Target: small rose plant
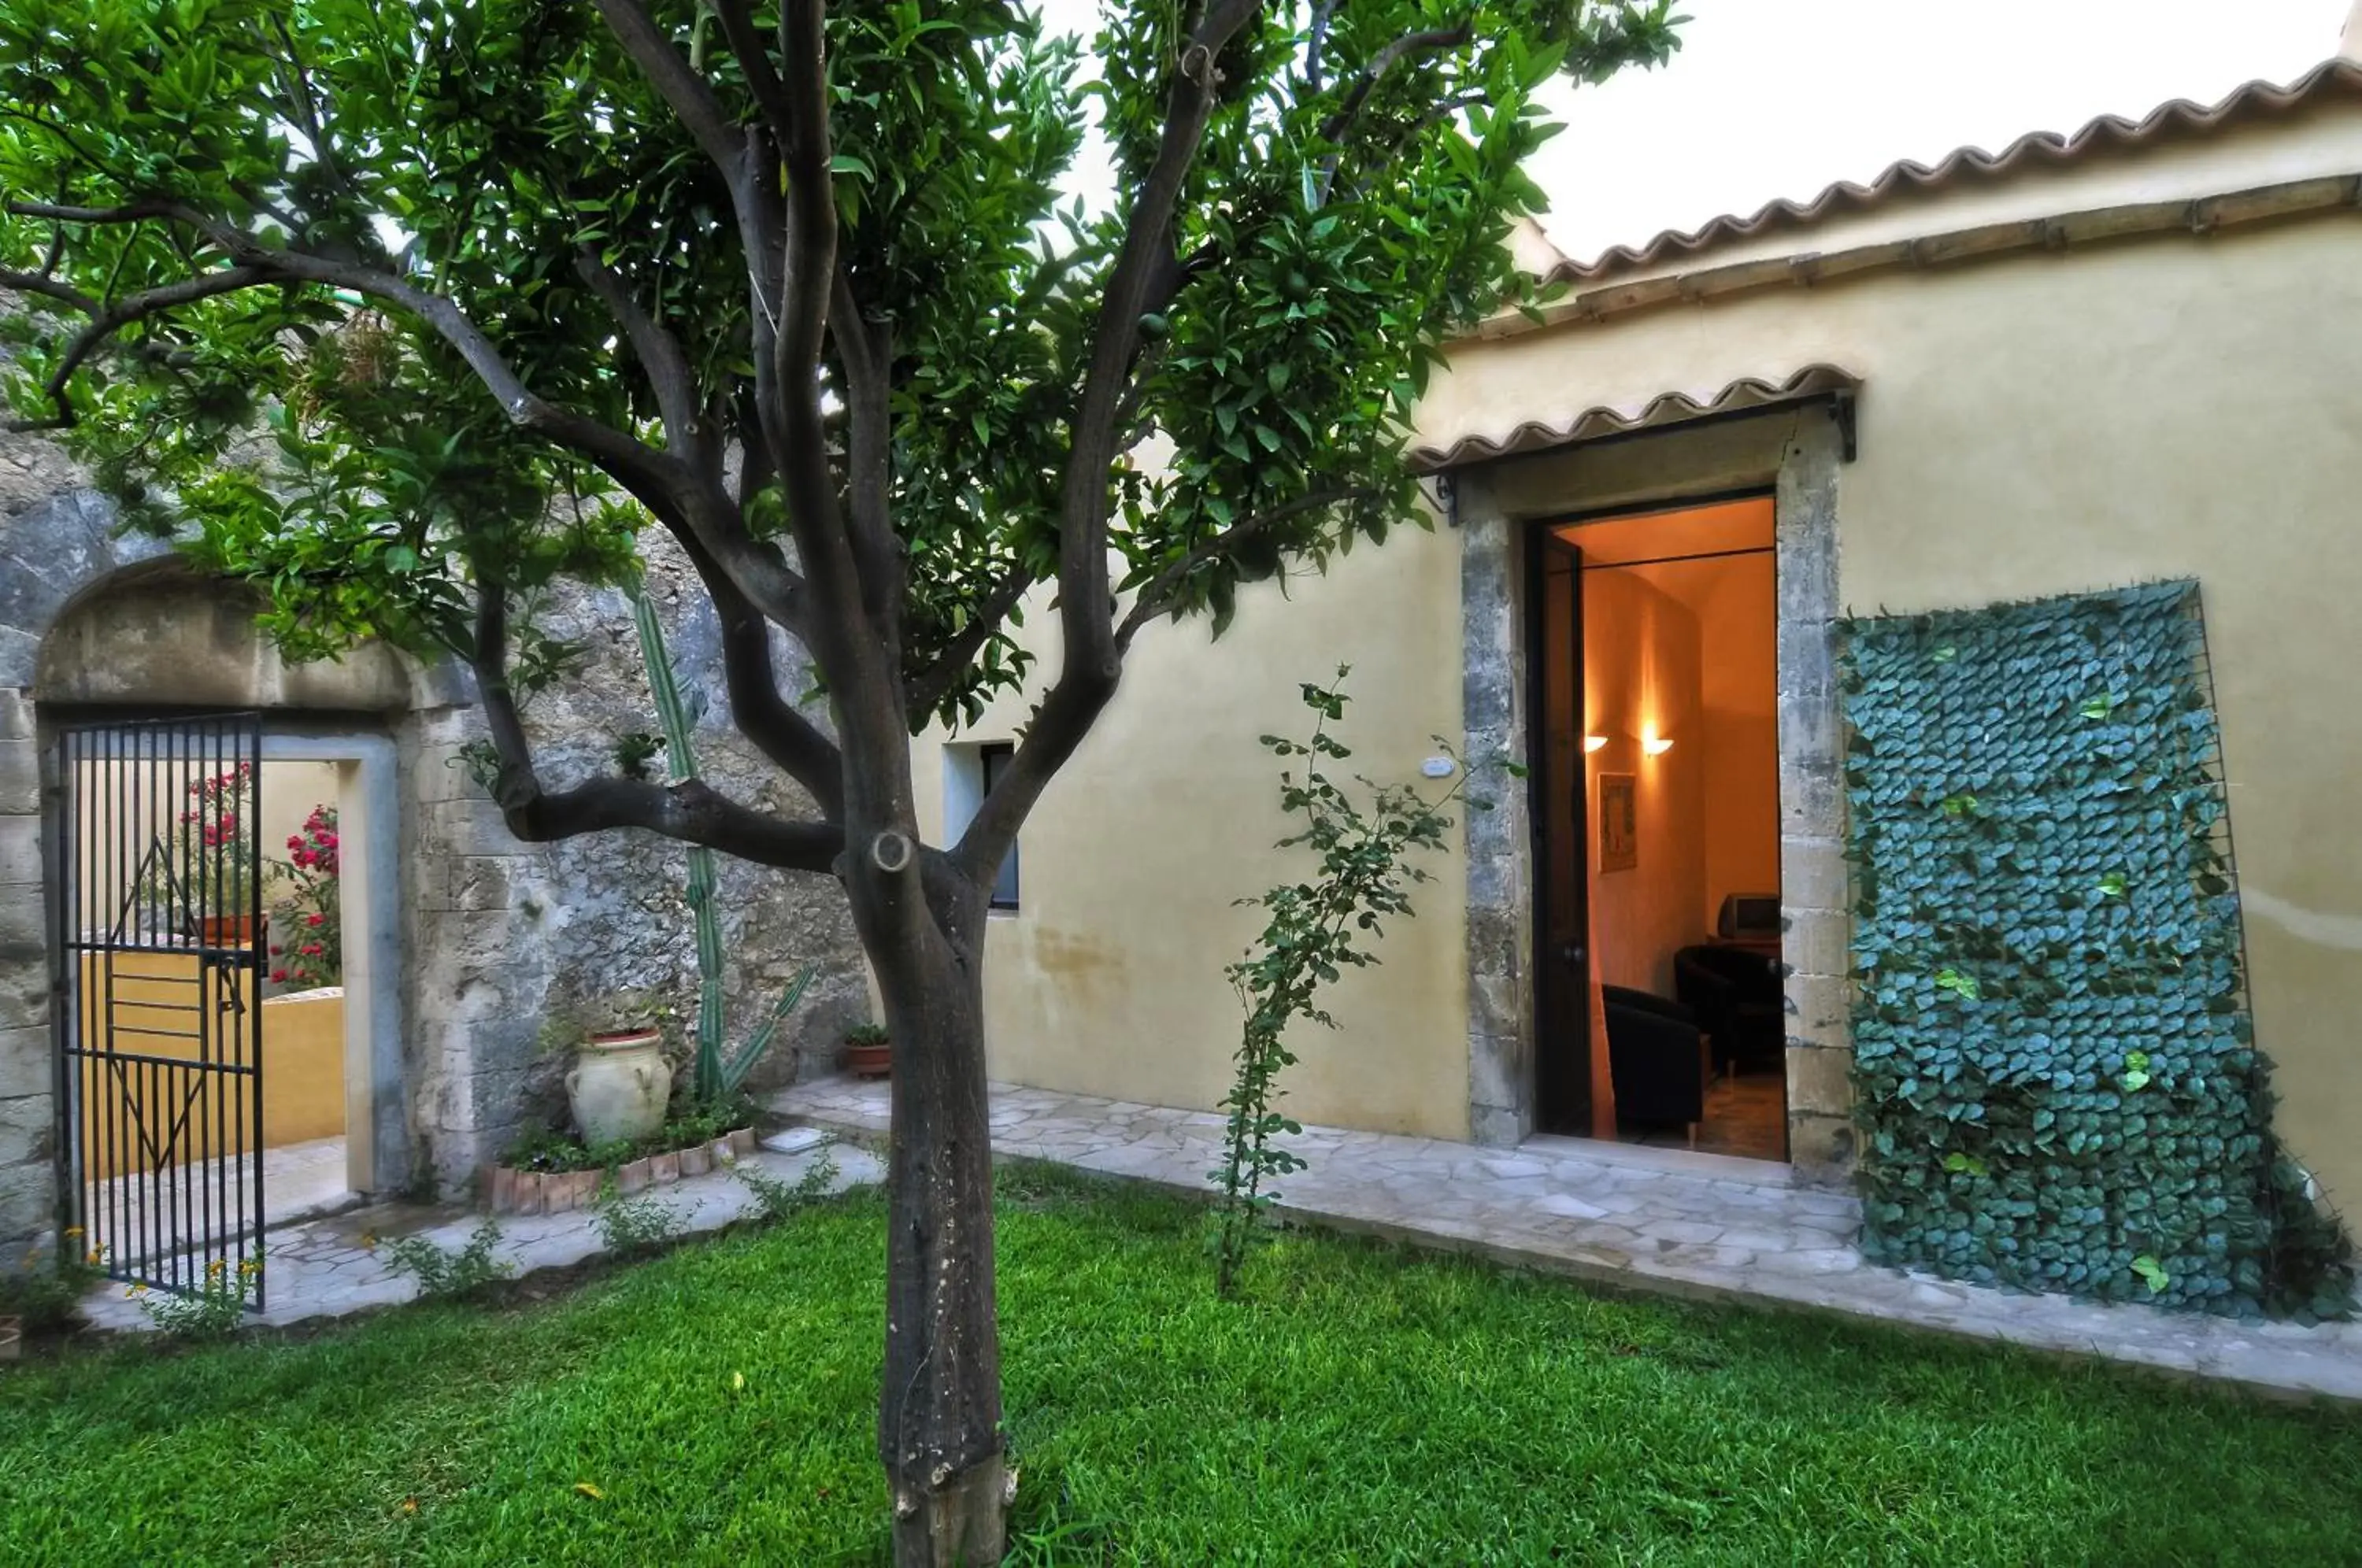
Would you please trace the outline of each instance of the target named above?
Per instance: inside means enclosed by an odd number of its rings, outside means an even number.
[[[323,804],[315,807],[298,832],[288,838],[286,859],[274,861],[274,869],[287,893],[273,907],[272,927],[280,938],[270,944],[270,982],[289,989],[308,989],[341,984],[340,849],[336,808]]]

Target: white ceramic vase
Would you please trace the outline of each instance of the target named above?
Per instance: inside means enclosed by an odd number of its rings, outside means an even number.
[[[661,1036],[653,1030],[593,1037],[580,1048],[565,1081],[572,1115],[585,1143],[593,1146],[620,1140],[635,1140],[653,1134],[662,1124],[670,1096],[672,1070],[660,1053]]]

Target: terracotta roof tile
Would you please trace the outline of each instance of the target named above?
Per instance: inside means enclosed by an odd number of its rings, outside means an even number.
[[[1407,458],[1413,470],[1423,473],[1598,437],[1803,401],[1858,388],[1860,379],[1836,365],[1816,362],[1777,382],[1751,377],[1737,379],[1703,402],[1678,391],[1662,393],[1634,410],[1595,405],[1561,423],[1527,422],[1499,436],[1470,434],[1446,447],[1423,447],[1413,449]]]
[[[1966,180],[2002,177],[2037,166],[2069,164],[2098,152],[2143,146],[2180,133],[2206,134],[2235,122],[2298,110],[2334,97],[2362,97],[2362,63],[2333,59],[2288,86],[2252,81],[2209,107],[2181,98],[2164,104],[2136,122],[2113,114],[2093,119],[2069,136],[2042,131],[2023,136],[1996,155],[1974,147],[1961,147],[1931,167],[1909,160],[1894,162],[1867,184],[1835,182],[1807,203],[1776,200],[1749,215],[1724,215],[1690,232],[1666,231],[1639,248],[1617,246],[1588,263],[1568,261],[1545,275],[1548,282],[1586,282],[1694,255],[1714,247],[1785,227],[1804,227],[1878,206],[1900,195],[1937,189]]]

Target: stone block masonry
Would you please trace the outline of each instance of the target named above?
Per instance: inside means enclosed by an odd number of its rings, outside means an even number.
[[[541,1021],[557,1003],[604,990],[643,988],[671,999],[684,1024],[693,1017],[696,977],[683,846],[641,833],[612,833],[546,846],[517,843],[464,764],[485,733],[464,668],[422,665],[381,647],[329,664],[289,668],[261,640],[237,588],[198,581],[157,541],[116,535],[113,507],[53,445],[16,437],[0,443],[0,1259],[54,1225],[51,976],[50,856],[43,824],[44,747],[59,708],[262,707],[274,732],[352,727],[392,739],[398,795],[401,1079],[374,1086],[401,1103],[410,1189],[463,1190],[478,1166],[534,1120],[561,1114],[560,1056],[540,1048]],[[807,963],[820,971],[754,1084],[775,1088],[830,1056],[844,1025],[867,1013],[865,973],[841,889],[832,881],[722,859],[729,1021],[748,1031]],[[552,782],[613,768],[619,736],[657,727],[626,603],[618,592],[560,593],[548,625],[585,651],[579,675],[532,703],[525,717]],[[702,773],[738,800],[792,812],[809,802],[731,726],[716,621],[688,562],[659,530],[643,539],[648,577],[691,709]],[[811,683],[780,638],[780,686],[794,694]]]

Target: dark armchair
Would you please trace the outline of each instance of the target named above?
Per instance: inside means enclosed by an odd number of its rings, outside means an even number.
[[[1696,945],[1680,949],[1674,962],[1676,993],[1711,1038],[1716,1066],[1734,1066],[1742,1068],[1776,1068],[1783,1066],[1786,1037],[1783,992],[1780,961],[1760,952],[1735,945]]]
[[[1690,1010],[1677,1002],[1624,987],[1602,987],[1613,1089],[1618,1120],[1643,1124],[1684,1124],[1692,1130],[1704,1114],[1704,1078],[1699,1026]]]

